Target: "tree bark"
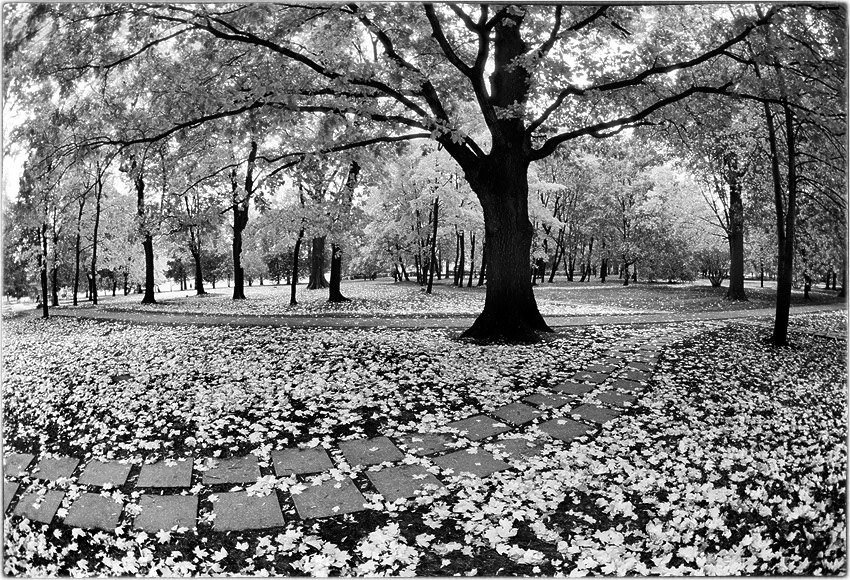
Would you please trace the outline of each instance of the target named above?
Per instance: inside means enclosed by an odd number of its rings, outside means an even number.
[[[483,340],[534,341],[539,340],[538,331],[552,332],[539,312],[531,286],[530,254],[533,229],[528,216],[528,201],[527,162],[519,152],[494,146],[479,173],[470,181],[482,205],[485,224],[485,255],[487,259],[487,289],[484,308],[472,326],[462,336]]]
[[[729,287],[726,295],[727,299],[734,301],[748,301],[744,288],[744,215],[740,176],[737,157],[734,153],[729,153],[726,161],[727,169],[727,181],[729,189],[728,241],[730,253]]]
[[[470,258],[470,272],[467,287],[471,289],[474,275],[474,263],[475,241],[475,233],[473,230],[471,239]]]
[[[307,288],[311,290],[327,288],[329,284],[324,275],[325,261],[325,246],[326,236],[321,236],[312,238],[312,249],[310,259],[310,276]]]
[[[59,306],[58,285],[58,266],[54,264],[54,265],[51,269],[51,305],[55,307],[55,306]],[[54,255],[54,260],[56,259]]]
[[[200,245],[198,242],[197,246],[193,241],[190,251],[194,262],[194,274],[196,295],[202,295],[206,294],[203,283],[202,259],[201,254]]]
[[[481,286],[485,284],[485,280],[487,265],[487,255],[488,255],[486,243],[486,232],[485,235],[485,239],[482,245],[482,261],[477,286]]]
[[[75,264],[73,290],[73,305],[78,306],[78,299],[77,295],[79,290],[80,266],[81,256],[81,227],[82,217],[86,199],[84,194],[79,202],[79,206],[75,245]]]
[[[146,233],[144,237],[143,244],[145,259],[145,292],[142,301],[143,304],[156,304],[154,292],[155,279],[154,278],[154,262],[153,239],[151,233]]]
[[[329,289],[329,302],[337,303],[350,301],[350,299],[344,296],[341,292],[342,251],[339,245],[331,243],[331,265]]]
[[[293,252],[293,262],[290,286],[290,305],[292,306],[297,305],[296,294],[296,288],[298,279],[299,259],[301,246],[304,235],[304,228],[301,228],[298,235]]]
[[[47,264],[47,224],[43,222],[41,229],[41,251],[39,255],[39,261],[41,284],[41,296],[42,318],[46,319],[49,317],[48,302],[48,287]]]
[[[95,193],[95,209],[93,230],[92,237],[92,253],[90,273],[92,281],[90,291],[90,295],[93,305],[97,305],[97,292],[95,284],[93,282],[96,278],[98,235],[100,216],[101,211],[102,191],[103,183],[99,165],[96,165],[97,177]]]
[[[430,265],[426,293],[431,294],[432,292],[434,273],[440,269],[440,265],[436,258],[436,246],[438,231],[439,202],[439,198],[435,197],[432,213],[433,221],[432,236],[430,252]]]

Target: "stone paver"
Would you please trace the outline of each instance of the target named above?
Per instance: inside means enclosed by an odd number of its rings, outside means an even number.
[[[345,441],[341,441],[337,444],[351,466],[363,465],[367,466],[379,464],[385,462],[391,462],[398,461],[404,458],[404,454],[386,437],[381,436],[373,438]]]
[[[434,458],[434,463],[444,470],[449,469],[453,470],[452,475],[456,476],[466,473],[470,473],[475,476],[483,478],[493,473],[510,468],[509,464],[497,459],[490,453],[481,449],[465,449],[442,456]]]
[[[508,423],[518,426],[530,422],[534,419],[542,415],[542,413],[534,408],[519,402],[515,402],[496,409],[493,414]]]
[[[218,465],[204,472],[203,479],[203,484],[229,484],[252,483],[256,482],[260,477],[260,472],[257,457],[252,454],[240,457],[234,457],[218,460]]]
[[[645,387],[641,383],[634,381],[626,379],[615,379],[612,384],[614,388],[630,392],[642,391]]]
[[[415,433],[397,437],[398,441],[410,452],[418,456],[425,456],[441,452],[450,449],[449,444],[456,442],[456,438],[447,434],[433,434]]]
[[[601,360],[601,364],[612,366],[619,368],[623,365],[624,361],[620,356],[615,356],[615,353],[611,352],[608,357]]]
[[[51,490],[46,492],[43,496],[33,492],[29,492],[23,495],[17,504],[14,510],[14,514],[26,517],[31,520],[49,524],[55,515],[64,497],[64,492],[56,490]],[[40,502],[39,498],[43,498]]]
[[[20,486],[18,483],[6,481],[4,479],[3,494],[3,512],[5,513],[8,509],[10,505],[13,498]]]
[[[76,458],[63,456],[52,458],[42,458],[33,470],[33,475],[37,478],[45,480],[54,481],[63,478],[70,478],[80,461]]]
[[[608,392],[598,394],[597,397],[601,402],[607,405],[618,407],[626,407],[634,405],[637,400],[636,396],[610,391]]]
[[[84,493],[70,507],[67,515],[64,519],[64,523],[73,527],[89,529],[100,529],[106,531],[113,531],[118,526],[123,506],[112,499],[93,493]]]
[[[583,423],[567,418],[557,418],[538,425],[541,430],[554,438],[566,442],[570,442],[579,437],[585,436],[594,431],[594,428]]]
[[[12,453],[4,458],[4,476],[15,477],[23,475],[26,473],[27,468],[34,459],[34,455],[26,453]]]
[[[613,364],[598,363],[590,365],[584,369],[585,372],[609,374],[618,369],[623,365],[619,364]]]
[[[609,378],[609,374],[596,372],[580,371],[573,376],[573,381],[582,381],[591,383],[600,384]]]
[[[460,432],[466,432],[465,437],[470,440],[477,441],[511,430],[508,426],[500,421],[484,415],[477,415],[465,419],[448,423],[448,427],[455,429]]]
[[[275,473],[279,476],[295,475],[317,473],[330,470],[334,467],[326,450],[320,447],[302,449],[294,448],[272,451],[271,454]]]
[[[627,364],[627,368],[634,369],[640,371],[652,371],[655,365],[644,362],[631,362]]]
[[[311,486],[297,494],[293,494],[292,498],[299,516],[303,519],[321,518],[363,511],[366,500],[357,488],[352,480],[345,477],[342,481],[332,479],[315,486]]]
[[[421,490],[428,486],[444,487],[442,483],[433,475],[420,465],[406,465],[398,467],[389,467],[374,472],[370,471],[366,472],[367,477],[387,502],[393,502],[398,499],[415,497],[417,491]]]
[[[621,377],[629,380],[640,381],[648,381],[651,377],[651,373],[644,371],[633,370],[629,370],[624,372],[619,375]]]
[[[537,455],[543,451],[542,446],[538,443],[533,442],[523,438],[510,438],[494,442],[493,447],[503,454],[513,459],[518,459],[530,457]]]
[[[572,400],[570,397],[562,395],[551,395],[540,393],[527,396],[522,400],[541,409],[556,409],[565,406]]]
[[[270,495],[261,497],[257,496],[250,496],[245,492],[218,493],[218,501],[213,503],[213,512],[216,516],[213,520],[213,530],[218,531],[237,531],[272,528],[285,525],[283,517],[276,493],[272,491]]]
[[[192,465],[192,461],[183,459],[179,460],[165,460],[152,464],[143,464],[136,486],[141,487],[163,488],[180,487],[189,487],[191,483]]]
[[[155,532],[161,530],[170,530],[175,527],[188,529],[195,528],[197,524],[198,502],[198,497],[193,495],[186,496],[182,495],[153,495],[143,494],[140,499],[139,504],[141,511],[134,521],[134,528],[150,532]]]
[[[571,411],[572,416],[578,416],[582,419],[596,423],[601,425],[614,419],[620,415],[621,411],[590,404],[585,404]]]
[[[570,381],[558,384],[550,388],[560,394],[579,396],[585,394],[595,389],[597,385],[582,383],[578,383]]]
[[[125,484],[132,467],[130,464],[123,464],[114,460],[105,462],[98,460],[93,460],[87,464],[78,480],[79,484],[98,486],[102,487],[108,485],[119,487]]]

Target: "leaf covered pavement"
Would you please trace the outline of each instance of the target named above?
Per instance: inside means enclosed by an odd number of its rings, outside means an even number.
[[[199,527],[149,535],[124,525],[112,533],[33,523],[14,516],[5,518],[5,573],[46,575],[211,574],[505,575],[616,574],[825,574],[845,571],[846,373],[843,341],[809,336],[792,348],[775,349],[762,342],[764,330],[742,325],[697,324],[643,328],[591,327],[575,329],[537,345],[484,347],[454,342],[444,331],[132,326],[118,323],[22,319],[7,320],[4,366],[5,439],[7,451],[68,454],[82,459],[114,457],[139,462],[192,455],[198,468],[211,458],[253,453],[266,463],[273,448],[320,444],[335,451],[340,441],[382,434],[393,438],[419,430],[445,431],[446,424],[534,394],[617,352],[628,358],[641,345],[670,338],[682,339],[664,348],[652,382],[632,409],[587,440],[568,444],[546,437],[534,423],[520,432],[544,443],[542,452],[514,468],[476,481],[440,473],[447,489],[390,505],[371,489],[364,467],[350,467],[339,452],[332,451],[337,472],[318,477],[351,476],[374,509],[323,520],[299,520],[291,503],[283,501],[285,526],[265,532],[214,532],[209,518],[218,488],[193,480],[192,492],[201,496]],[[253,489],[259,493],[296,493],[305,480],[270,477],[267,466]],[[35,486],[68,491],[62,510],[86,489],[73,479]],[[107,493],[131,507],[140,500],[130,484]],[[427,458],[408,455],[403,462],[434,468]],[[465,445],[494,451],[493,440]]]

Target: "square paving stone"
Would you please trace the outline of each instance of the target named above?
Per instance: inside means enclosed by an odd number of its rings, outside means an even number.
[[[89,529],[99,529],[112,532],[118,525],[123,506],[112,499],[93,493],[84,493],[72,504],[63,522],[73,527]]]
[[[45,480],[55,481],[61,478],[69,478],[72,474],[79,463],[78,459],[71,457],[62,456],[54,458],[45,458],[41,459],[34,469],[32,474],[37,478]]]
[[[590,404],[585,404],[571,411],[571,415],[578,416],[582,419],[599,424],[603,424],[612,420],[620,415],[621,411]]]
[[[141,487],[163,488],[180,487],[189,487],[191,482],[192,466],[192,461],[184,459],[180,460],[165,460],[152,464],[143,464],[136,486]]]
[[[466,432],[465,438],[474,441],[478,441],[510,430],[510,428],[502,422],[494,419],[485,415],[477,415],[465,419],[448,423],[448,427],[458,430],[460,432]]]
[[[6,476],[15,477],[23,475],[26,473],[27,468],[34,459],[34,455],[25,453],[12,453],[4,458],[4,475]]]
[[[129,464],[123,464],[117,461],[105,461],[93,460],[87,464],[78,481],[81,484],[86,485],[101,486],[110,485],[118,487],[122,486],[126,481],[132,466]]]
[[[277,495],[274,491],[269,495],[263,497],[255,496],[250,496],[245,492],[234,492],[218,494],[218,501],[213,503],[213,512],[215,516],[212,527],[216,531],[237,531],[272,528],[285,525],[280,505],[277,499]]]
[[[644,371],[651,372],[653,369],[654,365],[644,362],[631,362],[627,364],[627,368],[636,370],[640,371]]]
[[[526,439],[520,438],[512,438],[497,441],[493,444],[501,453],[506,455],[513,459],[517,459],[535,456],[542,452],[542,447],[539,443],[535,443]]]
[[[580,371],[573,376],[573,380],[578,381],[582,381],[591,383],[600,384],[604,382],[609,378],[609,374],[596,372]]]
[[[579,437],[585,436],[595,430],[593,427],[573,420],[568,418],[556,418],[541,424],[539,427],[542,431],[554,438],[566,442],[570,442]]]
[[[16,515],[24,516],[31,520],[49,524],[52,520],[64,497],[65,493],[57,490],[51,490],[46,492],[43,496],[33,492],[26,493],[19,501],[13,513]],[[36,508],[34,505],[40,498],[43,498]]]
[[[609,374],[614,371],[620,368],[620,365],[614,364],[597,363],[590,365],[584,369],[584,372],[601,373],[605,374]]]
[[[637,400],[636,396],[611,391],[603,393],[601,393],[596,397],[604,404],[617,407],[626,407],[634,405]]]
[[[4,513],[7,511],[14,496],[17,491],[20,487],[18,483],[6,481],[4,479],[3,494],[3,509]]]
[[[203,479],[203,484],[226,484],[255,483],[260,477],[260,472],[257,457],[252,454],[241,457],[235,457],[217,460],[219,465],[204,472]]]
[[[567,405],[571,400],[571,398],[563,395],[550,395],[540,393],[527,396],[522,400],[542,409],[556,409]]]
[[[134,527],[145,531],[154,532],[161,530],[170,530],[175,527],[195,528],[197,524],[198,496],[168,495],[163,496],[143,494],[140,499],[139,504],[141,511],[134,521]]]
[[[381,436],[373,438],[345,441],[341,441],[337,444],[351,466],[363,465],[366,466],[379,464],[385,462],[389,462],[398,461],[404,458],[404,454],[386,437]]]
[[[442,483],[433,475],[420,465],[405,465],[405,466],[385,468],[375,472],[370,471],[366,472],[367,477],[388,502],[393,502],[401,498],[410,498],[415,496],[417,491],[423,489],[427,485],[433,485],[439,487],[443,487]]]
[[[509,464],[497,459],[490,453],[481,449],[465,449],[442,456],[434,458],[434,462],[442,469],[452,469],[454,476],[460,475],[464,473],[470,473],[475,476],[483,478],[493,473],[510,468]]]
[[[622,358],[617,356],[609,355],[608,357],[602,360],[602,364],[611,365],[615,366],[619,368],[624,362]]]
[[[621,377],[629,380],[640,381],[648,381],[651,377],[651,373],[645,371],[629,370],[618,375]]]
[[[527,423],[542,415],[542,413],[529,406],[519,402],[515,402],[501,407],[495,410],[493,414],[506,422],[517,426]]]
[[[303,519],[322,518],[356,512],[365,510],[366,500],[357,488],[352,480],[345,477],[341,482],[333,479],[308,488],[300,493],[291,495],[299,516]]]
[[[615,379],[612,384],[614,388],[627,391],[632,392],[640,391],[644,389],[644,385],[638,382],[626,379]]]
[[[334,466],[326,450],[320,447],[302,449],[294,448],[272,451],[271,455],[273,462],[275,473],[279,476],[285,476],[295,474],[306,474],[317,473],[333,469]]]
[[[411,453],[418,456],[423,456],[441,452],[450,448],[449,444],[456,442],[456,438],[447,434],[434,434],[415,433],[404,435],[397,438],[400,443]]]
[[[552,390],[562,394],[579,396],[587,393],[595,389],[596,385],[568,381],[554,386],[553,385]]]

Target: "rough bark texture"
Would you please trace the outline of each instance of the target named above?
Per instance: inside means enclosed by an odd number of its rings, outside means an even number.
[[[485,237],[485,241],[482,245],[482,261],[477,286],[481,286],[485,284],[485,280],[487,265],[487,257],[486,234]]]
[[[200,248],[193,243],[192,246],[191,253],[194,263],[194,274],[196,295],[202,295],[206,294],[203,283],[202,259],[201,256]]]
[[[461,336],[483,340],[533,341],[538,339],[537,331],[551,332],[539,312],[531,285],[530,251],[533,229],[528,217],[527,162],[511,151],[494,148],[477,179],[473,179],[473,188],[481,201],[485,224],[485,254],[487,261],[487,289],[484,308],[472,326]]]
[[[241,264],[242,236],[248,222],[249,203],[254,191],[254,178],[253,173],[256,160],[258,147],[257,142],[252,140],[247,163],[244,190],[239,193],[235,170],[231,173],[233,214],[233,241],[232,245],[234,278],[233,295],[233,300],[245,299],[244,288],[244,270]]]
[[[97,305],[97,291],[96,286],[93,281],[96,280],[97,256],[99,223],[100,219],[102,194],[102,181],[99,170],[95,193],[95,210],[92,239],[92,253],[90,273],[91,280],[90,295],[93,305]]]
[[[744,288],[744,213],[739,169],[737,159],[733,152],[727,156],[727,181],[729,188],[728,238],[730,254],[729,287],[726,294],[727,299],[735,301],[746,301],[747,297]]]
[[[298,278],[299,262],[299,258],[301,246],[304,235],[304,229],[302,228],[299,232],[293,252],[293,263],[290,284],[290,305],[297,305],[296,294],[296,289]]]
[[[438,230],[439,203],[439,199],[435,198],[432,213],[433,220],[432,225],[432,235],[430,253],[430,265],[426,293],[432,293],[433,281],[435,271],[439,271],[439,264],[436,258],[436,246]]]
[[[148,233],[144,236],[143,244],[145,259],[145,290],[142,304],[155,304],[154,287],[155,283],[154,274],[154,261],[153,240],[152,235]]]
[[[786,133],[787,155],[787,198],[784,210],[784,224],[783,220],[783,196],[780,182],[775,132],[769,106],[765,104],[768,123],[775,191],[775,202],[777,213],[778,254],[779,254],[775,321],[771,342],[776,345],[786,345],[790,310],[790,304],[793,280],[793,265],[796,210],[796,144],[792,112],[786,102],[784,106]]]
[[[82,218],[85,202],[85,196],[83,196],[79,202],[79,206],[75,244],[75,263],[73,289],[73,304],[74,306],[78,305],[78,298],[77,296],[79,288],[81,252],[81,230]]]
[[[346,297],[341,293],[342,263],[342,249],[336,244],[331,244],[331,265],[329,289],[329,296],[328,301],[334,303],[351,301]]]
[[[47,264],[47,225],[42,223],[41,234],[41,252],[39,255],[39,264],[41,284],[41,298],[42,316],[45,320],[49,317],[48,302],[48,287]]]
[[[473,232],[471,237],[470,258],[470,271],[467,286],[469,288],[471,289],[474,275],[474,268],[475,246],[475,233]]]
[[[307,288],[311,290],[326,288],[328,287],[328,282],[325,277],[324,273],[325,265],[325,246],[326,236],[312,238],[312,249],[310,259],[310,275]]]

